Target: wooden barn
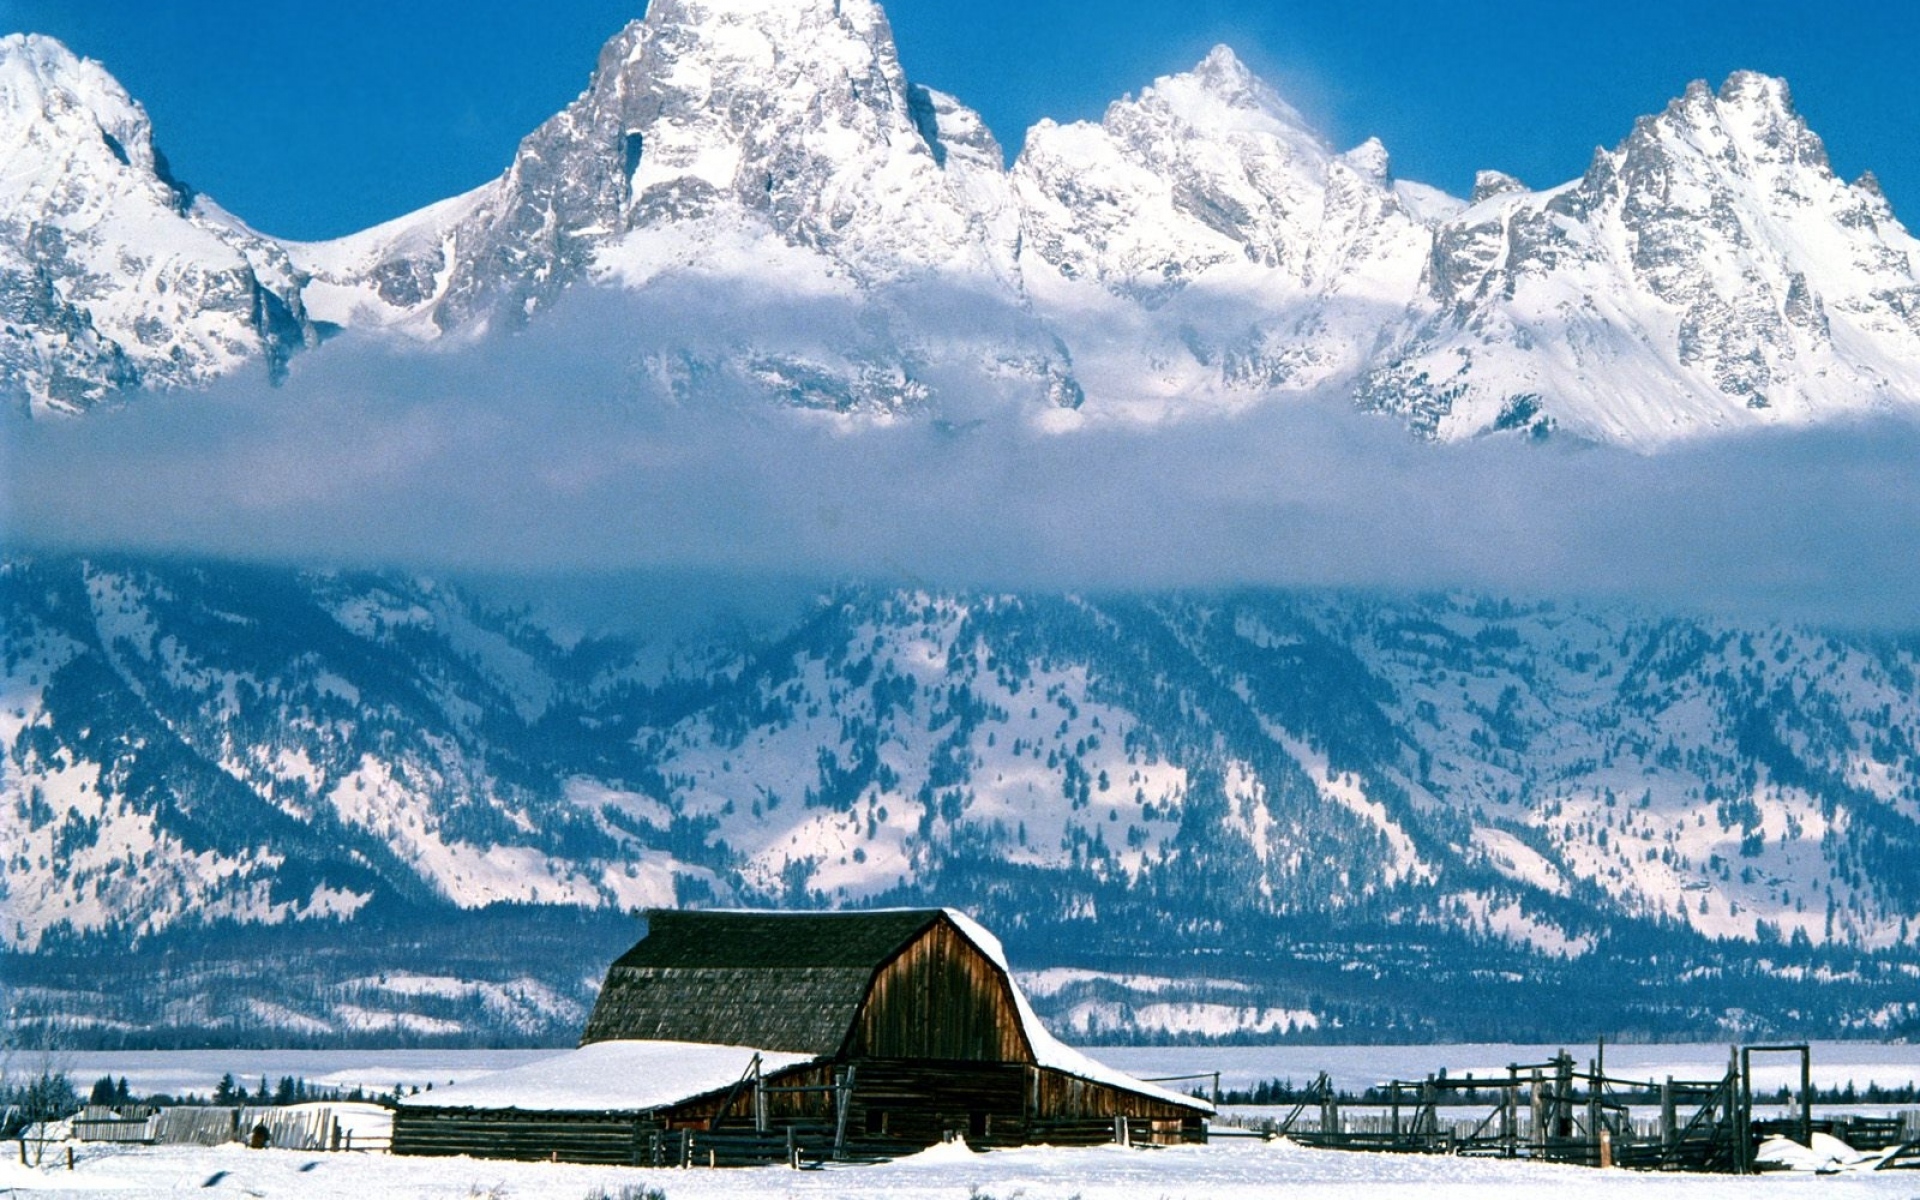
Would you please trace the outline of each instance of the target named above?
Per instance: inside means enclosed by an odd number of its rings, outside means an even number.
[[[409,1099],[395,1115],[393,1152],[657,1165],[699,1165],[887,1157],[956,1137],[976,1146],[1204,1141],[1210,1104],[1124,1075],[1062,1045],[1043,1028],[1013,980],[997,939],[953,909],[822,913],[654,910],[645,937],[611,966],[577,1052]]]

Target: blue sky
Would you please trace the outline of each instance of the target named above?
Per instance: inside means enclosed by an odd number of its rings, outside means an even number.
[[[1499,167],[1539,187],[1578,175],[1597,144],[1612,144],[1695,77],[1718,81],[1743,66],[1785,76],[1844,176],[1873,168],[1908,224],[1920,224],[1920,93],[1913,83],[1920,4],[1883,0],[1817,5],[1799,0],[1631,0],[1602,4],[1563,0],[1055,0],[896,0],[888,5],[909,74],[978,108],[1011,151],[1035,119],[1097,117],[1107,101],[1197,60],[1214,42],[1228,42],[1341,147],[1375,134],[1389,146],[1398,174],[1464,193],[1477,167]],[[50,33],[105,63],[153,113],[160,142],[181,175],[268,233],[307,238],[342,234],[476,185],[504,169],[516,140],[580,91],[600,43],[644,9],[642,0],[383,0],[339,0],[321,5],[229,0],[0,0],[0,26]]]

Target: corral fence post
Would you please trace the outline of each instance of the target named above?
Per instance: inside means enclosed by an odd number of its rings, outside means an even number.
[[[844,1159],[849,1112],[857,1067],[850,1065],[842,1072],[836,1072],[834,1077],[836,1116],[833,1156],[836,1161]]]
[[[1531,1071],[1530,1088],[1530,1100],[1532,1123],[1532,1142],[1537,1152],[1545,1149],[1550,1121],[1543,1074],[1540,1068],[1536,1067]]]
[[[1574,1134],[1573,1093],[1574,1060],[1571,1055],[1563,1050],[1556,1061],[1556,1070],[1554,1090],[1555,1109],[1554,1136],[1561,1139],[1570,1139]]]
[[[1593,1160],[1601,1165],[1608,1165],[1602,1160],[1610,1155],[1610,1147],[1603,1142],[1604,1128],[1602,1122],[1602,1096],[1603,1078],[1601,1060],[1590,1060],[1586,1124],[1587,1139]]]
[[[1803,1045],[1798,1047],[1801,1059],[1801,1091],[1802,1143],[1811,1146],[1813,1135],[1813,1094],[1811,1078],[1811,1048]]]
[[[1751,1172],[1752,1103],[1751,1048],[1744,1048],[1739,1051],[1739,1084],[1738,1115],[1735,1122],[1735,1127],[1738,1173],[1744,1175]]]

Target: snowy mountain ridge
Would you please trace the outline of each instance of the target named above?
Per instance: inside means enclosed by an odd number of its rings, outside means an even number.
[[[670,655],[622,641],[561,641],[528,614],[496,611],[449,586],[409,578],[173,564],[14,559],[0,573],[8,641],[0,688],[0,941],[29,958],[87,942],[191,945],[195,929],[256,929],[318,945],[344,944],[354,930],[529,903],[608,913],[671,904],[958,904],[1035,943],[1033,965],[1226,979],[1171,999],[1311,1014],[1304,983],[1255,1003],[1242,993],[1321,941],[1345,964],[1356,940],[1390,938],[1546,972],[1651,954],[1867,955],[1898,963],[1919,953],[1920,660],[1911,644],[1783,626],[1460,597],[1380,598],[1271,592],[1084,598],[853,589],[825,595],[765,634],[692,640]],[[1107,985],[1061,986],[1064,1019],[1130,1027]]]
[[[1821,143],[1794,110],[1784,82],[1744,71],[1729,78],[1717,94],[1698,82],[1658,116],[1643,118],[1619,148],[1599,151],[1581,180],[1543,193],[1500,187],[1438,230],[1428,274],[1431,314],[1367,383],[1380,403],[1439,435],[1527,423],[1534,412],[1628,444],[1652,444],[1690,428],[1727,428],[1758,416],[1803,424],[1836,413],[1910,404],[1920,352],[1920,248],[1899,224],[1870,178],[1848,186],[1833,175]]]
[[[1869,180],[1840,182],[1779,80],[1737,73],[1717,93],[1697,84],[1568,184],[1536,192],[1490,171],[1467,203],[1395,178],[1377,140],[1338,154],[1226,48],[1110,107],[1101,122],[1036,125],[1011,167],[977,113],[904,75],[884,13],[870,0],[658,0],[607,44],[582,96],[526,137],[504,175],[474,191],[331,243],[279,244],[171,188],[142,113],[107,76],[42,37],[0,41],[9,86],[3,120],[8,318],[3,343],[15,382],[38,410],[75,411],[133,386],[190,386],[256,359],[276,363],[332,325],[401,338],[475,337],[523,324],[572,288],[615,288],[660,305],[664,332],[636,329],[653,383],[686,400],[727,379],[788,405],[875,414],[936,409],[982,384],[1049,424],[1173,417],[1313,397],[1394,413],[1422,435],[1449,440],[1502,431],[1551,432],[1642,448],[1760,424],[1806,425],[1866,411],[1909,411],[1920,397],[1920,250]],[[832,316],[691,332],[671,322],[675,282],[691,280],[712,295]],[[161,253],[115,259],[130,221],[168,232]]]

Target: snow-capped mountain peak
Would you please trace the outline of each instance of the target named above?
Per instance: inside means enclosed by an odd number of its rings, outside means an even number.
[[[74,55],[62,42],[44,35],[15,33],[0,39],[0,117],[11,149],[9,167],[24,165],[27,151],[71,164],[68,170],[25,182],[43,194],[72,183],[74,172],[85,169],[101,175],[112,171],[105,160],[112,160],[132,178],[171,180],[163,159],[157,160],[146,113],[101,65]]]
[[[1830,164],[1823,145],[1807,126],[1794,106],[1787,81],[1748,70],[1731,74],[1709,104],[1704,102],[1709,94],[1703,82],[1690,86],[1684,98],[1673,107],[1714,111],[1724,128],[1747,139],[1747,153],[1758,160],[1827,170]]]
[[[1128,329],[1126,339],[1095,339],[1098,355],[1074,348],[1076,370],[1100,409],[1155,417],[1190,407],[1239,406],[1263,395],[1307,392],[1355,375],[1384,323],[1397,320],[1417,285],[1430,237],[1390,178],[1386,150],[1375,140],[1339,156],[1288,105],[1222,46],[1188,72],[1162,77],[1138,95],[1112,104],[1100,123],[1040,124],[1030,133],[1012,174],[1023,223],[1022,276],[1039,310],[1063,316],[1099,312],[1102,327]]]
[[[1140,100],[1148,104],[1148,95],[1191,122],[1218,121],[1224,117],[1244,129],[1255,129],[1280,135],[1293,134],[1318,147],[1323,143],[1305,119],[1245,64],[1228,45],[1218,44],[1189,72],[1160,78]]]
[[[1841,182],[1781,79],[1740,71],[1715,90],[1697,82],[1567,183],[1534,191],[1501,171],[1481,171],[1468,202],[1393,175],[1387,149],[1373,137],[1340,154],[1227,46],[1109,106],[1100,121],[1035,125],[1010,170],[995,135],[958,98],[907,78],[883,10],[871,0],[659,0],[606,44],[580,98],[525,137],[503,175],[473,191],[336,242],[286,246],[261,237],[172,179],[140,109],[100,68],[30,35],[0,42],[8,154],[0,184],[0,295],[10,316],[0,359],[39,408],[73,410],[127,387],[195,383],[262,357],[276,365],[327,323],[389,335],[474,337],[528,320],[572,286],[618,289],[632,297],[651,343],[627,348],[651,381],[682,400],[757,393],[792,406],[883,414],[1000,396],[1045,420],[1050,406],[1082,407],[1083,418],[1157,418],[1317,396],[1392,413],[1441,440],[1505,431],[1564,434],[1644,448],[1758,424],[1799,424],[1920,403],[1920,251],[1870,177]],[[785,305],[801,320],[728,319]],[[689,287],[714,319],[683,321]]]
[[[1330,247],[1322,237],[1331,176],[1343,165],[1378,188],[1386,179],[1386,152],[1373,140],[1341,160],[1295,112],[1222,45],[1189,72],[1160,78],[1138,96],[1113,103],[1100,124],[1042,125],[1031,132],[1015,171],[1030,236],[1040,256],[1069,278],[1098,277],[1122,293],[1156,300],[1216,267],[1242,260],[1277,269],[1300,286],[1316,283],[1314,264]]]
[[[133,385],[170,386],[199,383],[263,358],[276,371],[289,353],[313,340],[299,297],[300,283],[283,249],[195,194],[174,177],[154,142],[147,114],[99,64],[79,57],[54,38],[17,34],[0,39],[0,314],[0,379],[37,410],[73,413]]]
[[[1645,447],[1758,423],[1807,423],[1839,414],[1913,402],[1920,393],[1920,288],[1914,242],[1877,195],[1835,177],[1821,142],[1794,109],[1784,81],[1742,71],[1716,91],[1697,82],[1659,114],[1640,119],[1618,147],[1597,152],[1583,178],[1558,188],[1526,193],[1507,179],[1482,176],[1471,208],[1438,230],[1427,276],[1430,314],[1391,362],[1371,379],[1368,394],[1441,438],[1506,428],[1561,429],[1586,437]]]
[[[1370,137],[1359,145],[1343,153],[1340,157],[1343,163],[1360,175],[1382,185],[1392,182],[1391,160],[1385,145],[1376,137]]]
[[[775,3],[764,0],[660,0],[607,44],[583,95],[523,141],[508,172],[458,206],[421,213],[421,220],[301,251],[302,259],[325,284],[330,316],[355,323],[414,324],[423,313],[439,331],[505,318],[518,322],[570,285],[595,277],[635,285],[736,257],[764,263],[786,246],[812,254],[817,272],[864,283],[887,282],[929,269],[1006,274],[1011,251],[996,244],[979,196],[948,177],[949,136],[971,166],[984,156],[971,152],[992,136],[955,101],[911,88],[900,66],[889,25],[878,6],[863,0]]]

